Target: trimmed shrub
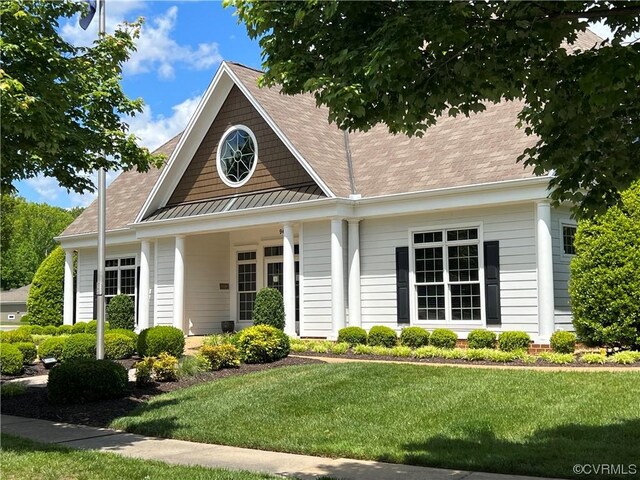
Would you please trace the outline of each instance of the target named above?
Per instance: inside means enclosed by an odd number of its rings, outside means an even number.
[[[385,326],[375,326],[370,329],[367,341],[369,345],[374,346],[382,346],[390,348],[396,345],[397,341],[397,336],[395,331],[389,327]]]
[[[72,333],[73,327],[72,325],[60,325],[62,326],[57,327],[57,335],[68,335]]]
[[[145,386],[151,384],[153,381],[153,366],[156,358],[150,357],[144,357],[141,361],[137,362],[134,366],[135,369],[136,385],[141,386]]]
[[[572,332],[560,330],[553,333],[550,340],[550,345],[553,351],[558,353],[565,354],[573,353],[575,351],[576,339],[576,335]]]
[[[242,360],[246,363],[266,363],[275,361],[284,358],[289,355],[290,347],[289,337],[279,329],[268,325],[255,325],[241,331],[238,336],[237,345]]]
[[[166,352],[161,352],[153,363],[153,373],[156,380],[162,382],[176,381],[178,378],[178,359],[174,356]]]
[[[367,334],[366,330],[360,327],[353,326],[343,328],[338,331],[338,336],[337,341],[340,343],[347,343],[351,346],[362,344],[363,345],[367,343]]]
[[[253,325],[270,325],[283,331],[285,324],[285,320],[284,305],[282,295],[279,290],[272,288],[262,288],[256,295],[253,312]]]
[[[77,334],[84,333],[86,332],[87,322],[78,322],[73,325],[72,324],[72,329],[71,334]]]
[[[472,331],[468,334],[467,339],[468,347],[472,349],[490,349],[495,348],[496,342],[496,334],[492,331],[481,329],[477,329]]]
[[[21,352],[23,355],[23,360],[25,364],[30,364],[34,362],[37,357],[37,352],[36,345],[31,342],[20,342],[14,344]]]
[[[93,320],[89,322],[88,322],[85,327],[85,333],[93,334],[97,334],[97,328],[98,324],[97,320]],[[110,323],[106,321],[105,320],[104,329],[105,333],[110,330]]]
[[[507,332],[502,332],[499,336],[498,342],[500,350],[509,352],[522,349],[527,350],[531,342],[531,338],[526,332],[520,331],[505,331]]]
[[[65,340],[62,352],[62,361],[67,362],[81,360],[86,360],[95,359],[96,353],[96,336],[91,334],[77,334],[67,337]]]
[[[134,340],[134,346],[137,342],[138,335],[134,332],[135,331],[125,329],[115,328],[111,328],[105,333],[112,334],[121,334],[126,336]]]
[[[129,358],[135,353],[135,344],[133,339],[129,336],[118,333],[113,333],[109,332],[105,334],[105,358],[113,360]]]
[[[240,363],[240,355],[238,350],[234,345],[228,344],[222,345],[203,345],[200,350],[200,354],[206,358],[209,362],[212,370],[219,370],[223,368],[228,368],[237,367]]]
[[[49,400],[55,404],[82,403],[126,396],[128,384],[128,375],[125,367],[109,360],[84,359],[72,361],[57,366],[50,371],[47,386]]]
[[[27,313],[25,313],[20,319],[20,323],[29,324],[31,323],[30,315]]]
[[[0,373],[7,375],[16,375],[21,373],[23,367],[24,359],[23,355],[19,348],[14,344],[4,343],[0,345]]]
[[[33,338],[31,334],[24,330],[16,329],[17,330],[3,331],[0,332],[0,342],[5,343],[13,343],[32,342]]]
[[[38,334],[43,334],[43,327],[39,325],[31,325],[27,326],[19,327],[19,329],[24,329],[28,328],[29,329],[29,333],[33,335]]]
[[[131,297],[123,294],[119,294],[111,299],[106,309],[106,313],[111,327],[115,328],[133,330],[135,327],[135,308],[134,303]]]
[[[445,349],[454,349],[458,338],[457,334],[449,329],[439,328],[434,330],[431,334],[429,343],[432,346]]]
[[[181,357],[184,352],[185,341],[183,332],[178,328],[170,326],[156,326],[144,330],[138,335],[137,350],[138,354],[142,356],[159,356],[163,351],[177,358]]]
[[[61,247],[57,247],[50,253],[40,265],[33,278],[32,283],[27,300],[27,308],[30,317],[29,319],[30,323],[44,326],[49,325],[57,326],[62,324],[63,312],[63,297],[65,253]]]
[[[40,359],[48,357],[53,357],[60,361],[62,357],[64,346],[66,342],[66,338],[62,337],[49,337],[41,342],[38,347],[38,355]]]
[[[620,346],[625,348],[640,344],[640,181],[636,181],[629,189],[621,193],[621,205],[609,208],[605,213],[579,223],[575,239],[576,256],[572,259],[569,286],[574,328],[580,341],[591,346]]]
[[[42,328],[42,334],[49,335],[58,335],[58,329],[56,326],[50,325],[48,325]]]
[[[400,344],[412,348],[417,348],[428,345],[430,336],[430,333],[423,328],[414,326],[412,327],[407,327],[402,329],[400,336]]]

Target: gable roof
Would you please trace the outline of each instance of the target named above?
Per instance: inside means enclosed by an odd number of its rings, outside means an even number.
[[[4,304],[15,303],[26,303],[31,286],[31,283],[30,285],[23,286],[16,289],[6,290],[2,290],[0,293],[0,303]]]
[[[134,221],[137,215],[159,177],[162,169],[152,168],[143,173],[132,170],[123,172],[107,187],[107,216],[107,231],[122,229]],[[97,198],[62,232],[61,237],[82,234],[97,233]],[[154,153],[162,153],[169,157],[175,148],[182,134],[178,134],[154,151]]]

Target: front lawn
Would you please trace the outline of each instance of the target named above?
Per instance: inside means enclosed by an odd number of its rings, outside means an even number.
[[[74,450],[53,445],[46,445],[4,434],[1,436],[0,467],[3,480],[72,480],[76,479],[93,480],[151,479],[156,480],[275,480],[282,477],[244,472],[236,472],[220,469],[210,469],[202,467],[191,467],[171,465],[160,462],[125,458],[115,454]]]
[[[407,365],[353,363],[337,365],[313,365],[271,370],[195,386],[156,397],[129,416],[114,420],[113,426],[137,433],[195,441],[327,456],[338,456],[482,471],[579,478],[572,473],[573,464],[637,464],[640,424],[640,372],[552,372],[474,369]]]

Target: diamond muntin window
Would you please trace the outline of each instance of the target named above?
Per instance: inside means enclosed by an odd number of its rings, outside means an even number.
[[[258,157],[258,147],[256,137],[250,129],[242,125],[237,125],[227,130],[222,137],[217,150],[217,160],[216,164],[218,173],[223,182],[231,187],[239,187],[248,182],[256,168]]]

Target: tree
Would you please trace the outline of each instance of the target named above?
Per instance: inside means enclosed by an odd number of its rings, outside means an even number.
[[[34,276],[31,289],[30,289],[27,301],[27,310],[29,314],[30,323],[43,326],[48,325],[61,325],[63,320],[64,290],[64,279],[65,251],[60,247],[56,247],[47,257],[42,263]]]
[[[29,202],[20,197],[4,194],[0,197],[1,227],[0,236],[2,240],[2,246],[0,262],[1,273],[0,278],[0,284],[3,289],[16,288],[30,283],[38,267],[51,251],[57,247],[54,237],[58,235],[75,219],[82,209],[75,208],[70,211],[49,205]]]
[[[576,255],[571,263],[571,276],[569,287],[573,316],[573,323],[580,340],[591,345],[597,345],[631,347],[635,345],[640,349],[640,181],[633,184],[631,188],[621,194],[622,200],[621,205],[612,207],[604,214],[580,222],[575,239]]]
[[[137,168],[142,171],[160,163],[161,157],[152,155],[147,148],[137,146],[135,135],[129,133],[123,116],[132,116],[142,111],[143,103],[141,99],[130,100],[123,92],[120,85],[123,64],[134,50],[134,40],[138,34],[141,22],[131,24],[97,40],[92,47],[80,47],[69,44],[59,34],[59,18],[68,18],[88,8],[85,2],[46,0],[5,0],[0,3],[2,26],[0,33],[0,101],[2,105],[2,167],[0,187],[4,193],[14,191],[14,182],[40,174],[57,179],[61,186],[80,193],[95,190],[92,181],[85,173],[98,169]]]
[[[621,40],[640,29],[640,2],[577,1],[567,2],[340,2],[271,2],[227,0],[227,4],[235,7],[251,38],[259,38],[264,60],[263,85],[280,85],[283,94],[314,93],[317,103],[329,107],[329,119],[341,128],[366,130],[381,122],[393,133],[420,135],[442,115],[468,114],[484,110],[487,103],[508,100],[524,100],[519,120],[528,135],[537,135],[538,142],[518,159],[533,167],[535,174],[556,173],[550,185],[554,202],[570,201],[580,206],[576,213],[590,215],[618,202],[619,193],[640,176],[640,41],[625,45]],[[614,31],[611,39],[591,43],[585,48],[569,47],[592,21],[602,21]]]

